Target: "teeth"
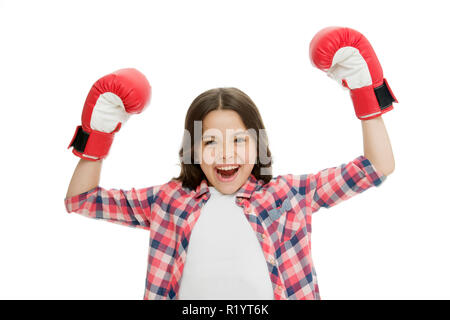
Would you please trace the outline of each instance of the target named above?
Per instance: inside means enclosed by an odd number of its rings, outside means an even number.
[[[240,166],[227,166],[225,167],[217,167],[217,169],[224,170],[232,170],[237,168]]]

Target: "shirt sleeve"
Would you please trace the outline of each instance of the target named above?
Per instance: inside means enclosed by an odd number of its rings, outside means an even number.
[[[313,213],[323,207],[329,208],[364,191],[373,186],[379,186],[387,178],[381,172],[377,171],[368,159],[363,156],[359,156],[351,162],[335,167],[322,170],[315,174],[302,175],[293,181],[298,189],[299,193],[304,193],[307,205],[311,207]]]
[[[64,199],[66,210],[69,213],[74,212],[84,216],[96,219],[101,219],[126,226],[150,230],[150,215],[152,206],[156,199],[158,190],[160,186],[156,186],[139,189],[132,188],[131,190],[115,189],[106,189],[98,186],[89,191],[70,197]]]

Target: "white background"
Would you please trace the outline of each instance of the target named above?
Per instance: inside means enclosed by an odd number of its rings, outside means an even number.
[[[186,112],[193,99],[205,90],[220,86],[235,86],[246,92],[258,106],[269,135],[270,148],[274,156],[274,175],[311,173],[349,161],[363,153],[360,121],[355,116],[349,95],[323,73],[312,67],[308,56],[309,42],[317,31],[329,25],[347,26],[359,30],[371,41],[392,89],[400,102],[384,118],[395,153],[396,171],[378,188],[373,188],[328,210],[324,208],[313,216],[312,252],[323,299],[449,299],[450,275],[449,236],[449,136],[449,23],[446,1],[193,1],[0,1],[0,44],[1,142],[0,299],[143,299],[147,264],[148,232],[70,214],[65,211],[64,199],[71,176],[78,160],[67,147],[80,120],[84,100],[95,79],[119,68],[134,67],[145,73],[153,87],[152,103],[145,112],[131,118],[119,133],[103,166],[100,185],[107,188],[145,187],[164,183],[179,173],[178,154]]]

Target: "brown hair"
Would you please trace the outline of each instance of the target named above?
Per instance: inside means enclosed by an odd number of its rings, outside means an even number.
[[[194,146],[199,141],[194,141],[194,121],[203,121],[207,114],[214,110],[232,110],[239,114],[247,130],[257,132],[256,137],[253,133],[257,147],[257,159],[255,164],[251,173],[259,180],[260,179],[267,183],[272,179],[272,164],[273,160],[268,145],[268,141],[265,128],[262,119],[256,106],[249,96],[237,88],[231,87],[222,87],[208,90],[204,92],[194,99],[189,108],[185,120],[185,127],[182,146],[179,151],[179,155],[181,171],[179,176],[172,179],[182,181],[182,186],[194,189],[206,178],[199,164],[194,162]],[[260,163],[260,148],[266,151],[267,163]],[[184,163],[182,159],[190,159],[189,163]],[[261,175],[262,169],[265,174]]]

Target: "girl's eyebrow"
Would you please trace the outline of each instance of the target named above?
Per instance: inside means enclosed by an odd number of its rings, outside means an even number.
[[[246,134],[247,132],[243,130],[240,130],[236,131],[234,134],[233,132],[233,136],[236,135],[243,133]],[[213,138],[216,136],[214,135],[203,135],[204,140],[206,138],[212,137]]]

